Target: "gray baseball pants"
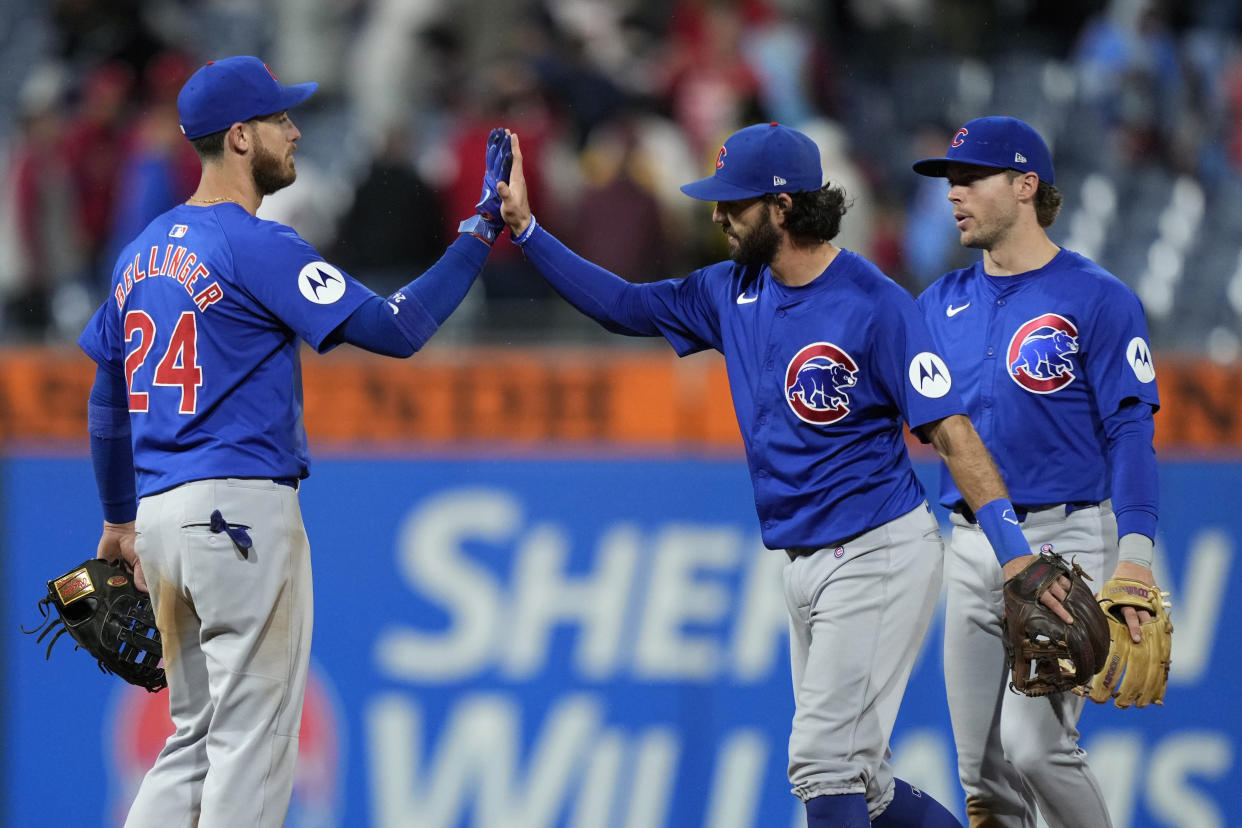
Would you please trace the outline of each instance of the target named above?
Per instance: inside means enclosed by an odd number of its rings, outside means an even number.
[[[792,678],[795,697],[795,712],[789,746],[789,775],[794,794],[804,801],[818,796],[864,793],[872,819],[885,810],[894,794],[889,741],[904,691],[940,596],[944,550],[937,522],[927,504],[836,547],[825,547],[793,558],[784,570],[784,592],[790,616]]]
[[[980,528],[955,513],[946,570],[947,596],[944,664],[951,720],[957,749],[960,779],[967,796],[967,813],[971,828],[1034,828],[1036,804],[1050,828],[1108,828],[1111,824],[1101,790],[1078,743],[1077,723],[1085,700],[1071,693],[1031,698],[1010,691],[1002,637],[1002,569]],[[1112,573],[1118,560],[1116,519],[1108,502],[1068,513],[1063,505],[1027,514],[1022,529],[1033,550],[1050,543],[1054,551],[1081,564],[1097,589]]]
[[[140,787],[125,824],[129,828],[234,828],[256,826],[275,828],[284,824],[291,798],[312,631],[312,595],[310,552],[295,489],[269,480],[217,479],[192,482],[140,500],[137,518],[137,552],[147,578],[163,643],[170,709],[175,728]],[[218,509],[229,524],[245,526],[254,546],[244,552],[224,532],[210,532],[210,513]]]

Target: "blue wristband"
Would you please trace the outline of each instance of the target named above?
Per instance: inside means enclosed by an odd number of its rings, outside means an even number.
[[[511,242],[519,246],[524,244],[529,240],[537,226],[537,219],[532,215],[529,225],[523,233],[519,236],[513,237],[511,232]]]
[[[1002,566],[1015,558],[1031,554],[1031,549],[1022,531],[1021,526],[1011,503],[1008,498],[996,498],[981,507],[974,513],[978,524],[988,540]]]

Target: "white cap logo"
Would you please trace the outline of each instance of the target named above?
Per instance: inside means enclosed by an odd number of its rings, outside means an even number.
[[[918,393],[926,397],[935,399],[945,396],[951,388],[951,377],[947,366],[940,356],[931,352],[921,352],[912,359],[909,368],[909,379],[912,386]]]
[[[322,261],[306,264],[299,273],[298,286],[303,296],[310,301],[319,304],[331,304],[337,301],[344,295],[346,284],[343,274],[336,268]]]
[[[1155,380],[1155,370],[1149,346],[1143,338],[1135,337],[1129,342],[1126,352],[1126,357],[1129,364],[1139,381],[1143,383],[1149,383]]]

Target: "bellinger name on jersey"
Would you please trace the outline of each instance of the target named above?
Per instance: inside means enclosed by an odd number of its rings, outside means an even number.
[[[141,254],[136,254],[133,262],[126,267],[122,278],[116,286],[114,296],[119,310],[123,310],[125,301],[135,285],[145,279],[164,276],[173,278],[185,288],[199,311],[204,311],[212,304],[223,298],[224,292],[215,280],[195,294],[195,282],[209,278],[211,274],[208,268],[200,262],[196,253],[188,251],[186,247],[169,244],[164,247],[162,260],[159,260],[160,252],[158,245],[151,245],[147,261],[147,268],[144,272]]]

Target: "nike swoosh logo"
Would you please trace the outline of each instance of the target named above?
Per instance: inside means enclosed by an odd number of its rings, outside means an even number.
[[[758,297],[757,295],[752,296],[748,296],[744,293],[738,296],[736,300],[737,304],[741,305],[751,303],[757,301]]]
[[[946,310],[946,316],[951,318],[970,307],[971,303],[967,302],[966,304],[959,307],[954,307],[951,303]]]

